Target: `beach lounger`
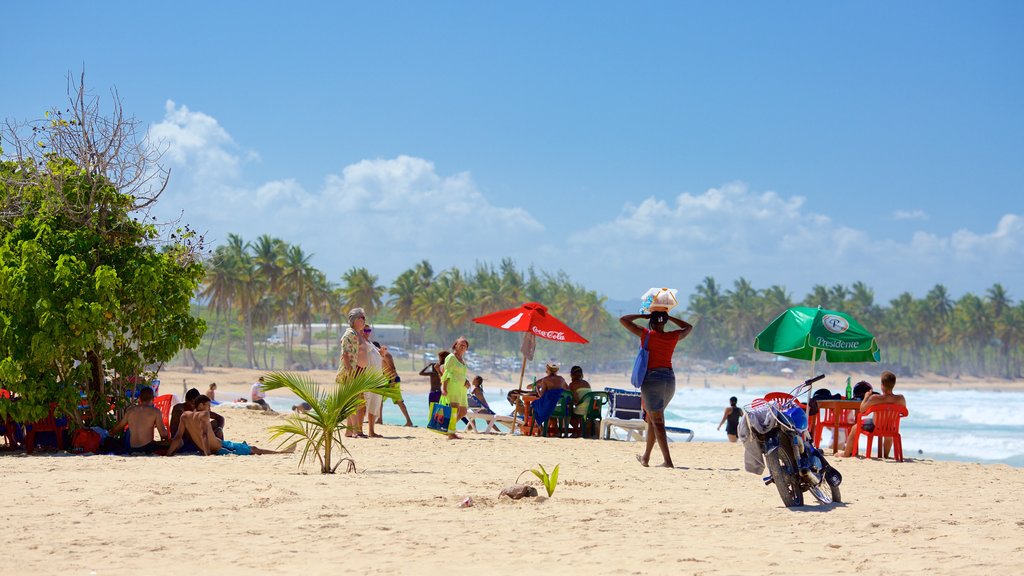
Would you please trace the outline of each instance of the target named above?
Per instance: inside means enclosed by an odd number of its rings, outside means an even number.
[[[627,440],[644,441],[646,432],[646,423],[643,419],[643,413],[639,392],[618,389],[606,388],[609,396],[609,416],[601,421],[601,438],[610,440],[613,428],[619,428],[625,431],[627,435]],[[674,434],[687,436],[686,441],[692,441],[694,435],[693,431],[687,428],[666,426],[666,431],[670,436]]]
[[[602,419],[600,426],[600,437],[604,439],[610,439],[613,427],[626,431],[628,440],[643,440],[646,429],[646,423],[643,419],[643,413],[640,392],[613,388],[604,388],[608,396],[608,417]]]
[[[484,420],[487,424],[486,429],[481,433],[500,433],[500,430],[495,426],[496,422],[504,423],[511,427],[512,423],[512,418],[507,416],[500,416],[491,412],[481,410],[471,410],[467,412],[465,417],[470,421],[475,431],[479,432],[475,420]]]

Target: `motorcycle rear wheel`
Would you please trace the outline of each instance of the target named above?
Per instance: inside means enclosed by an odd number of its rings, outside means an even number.
[[[786,507],[796,507],[803,506],[803,495],[800,485],[799,476],[795,462],[788,446],[784,442],[781,446],[765,455],[767,466],[783,502]]]

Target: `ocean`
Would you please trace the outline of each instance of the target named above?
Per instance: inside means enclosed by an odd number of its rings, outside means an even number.
[[[909,416],[900,423],[905,457],[996,464],[1024,467],[1024,392],[1002,392],[979,390],[900,390],[907,398]],[[773,389],[748,386],[744,388],[679,388],[666,413],[667,425],[688,428],[695,432],[694,441],[727,441],[724,424],[721,431],[716,429],[730,396],[736,396],[741,407]],[[427,394],[407,392],[403,395],[412,420],[417,426],[424,426],[428,417]],[[490,404],[498,413],[510,413],[511,408],[505,399],[506,390],[487,391]],[[384,422],[399,425],[405,423],[400,410],[389,401],[384,402]],[[297,400],[281,397],[267,397],[274,410],[288,412]],[[827,443],[827,431],[821,443]]]

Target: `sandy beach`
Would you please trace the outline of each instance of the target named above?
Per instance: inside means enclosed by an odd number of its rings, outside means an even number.
[[[742,470],[741,446],[724,443],[673,443],[676,469],[641,468],[633,457],[640,446],[628,442],[470,434],[452,443],[425,429],[382,426],[383,439],[354,439],[347,442],[359,472],[323,477],[310,465],[299,469],[299,454],[243,457],[0,456],[2,574],[184,574],[201,567],[222,574],[332,574],[339,573],[428,574],[505,574],[545,569],[571,574],[722,574],[794,572],[812,574],[1017,574],[1024,564],[1024,468],[911,459],[901,462],[855,459],[835,463],[844,476],[843,504],[785,509],[775,489]],[[561,467],[560,481],[552,499],[512,501],[497,495],[524,470],[539,464]],[[266,429],[281,417],[247,410],[227,409],[226,437],[272,448]],[[245,392],[256,371],[213,370],[201,375],[164,370],[162,388],[180,376],[196,387],[215,380],[225,395]],[[522,481],[540,485],[529,473]],[[458,506],[469,497],[473,507]]]

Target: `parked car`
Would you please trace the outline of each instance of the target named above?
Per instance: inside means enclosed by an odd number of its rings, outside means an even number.
[[[430,363],[437,362],[438,358],[436,354],[427,352],[429,353],[423,353],[423,360]]]
[[[283,343],[281,337],[275,334],[268,337],[266,340],[267,343],[273,345],[278,345]]]
[[[388,346],[388,350],[392,355],[394,357],[405,357],[408,355],[407,351],[403,348],[399,346]]]

